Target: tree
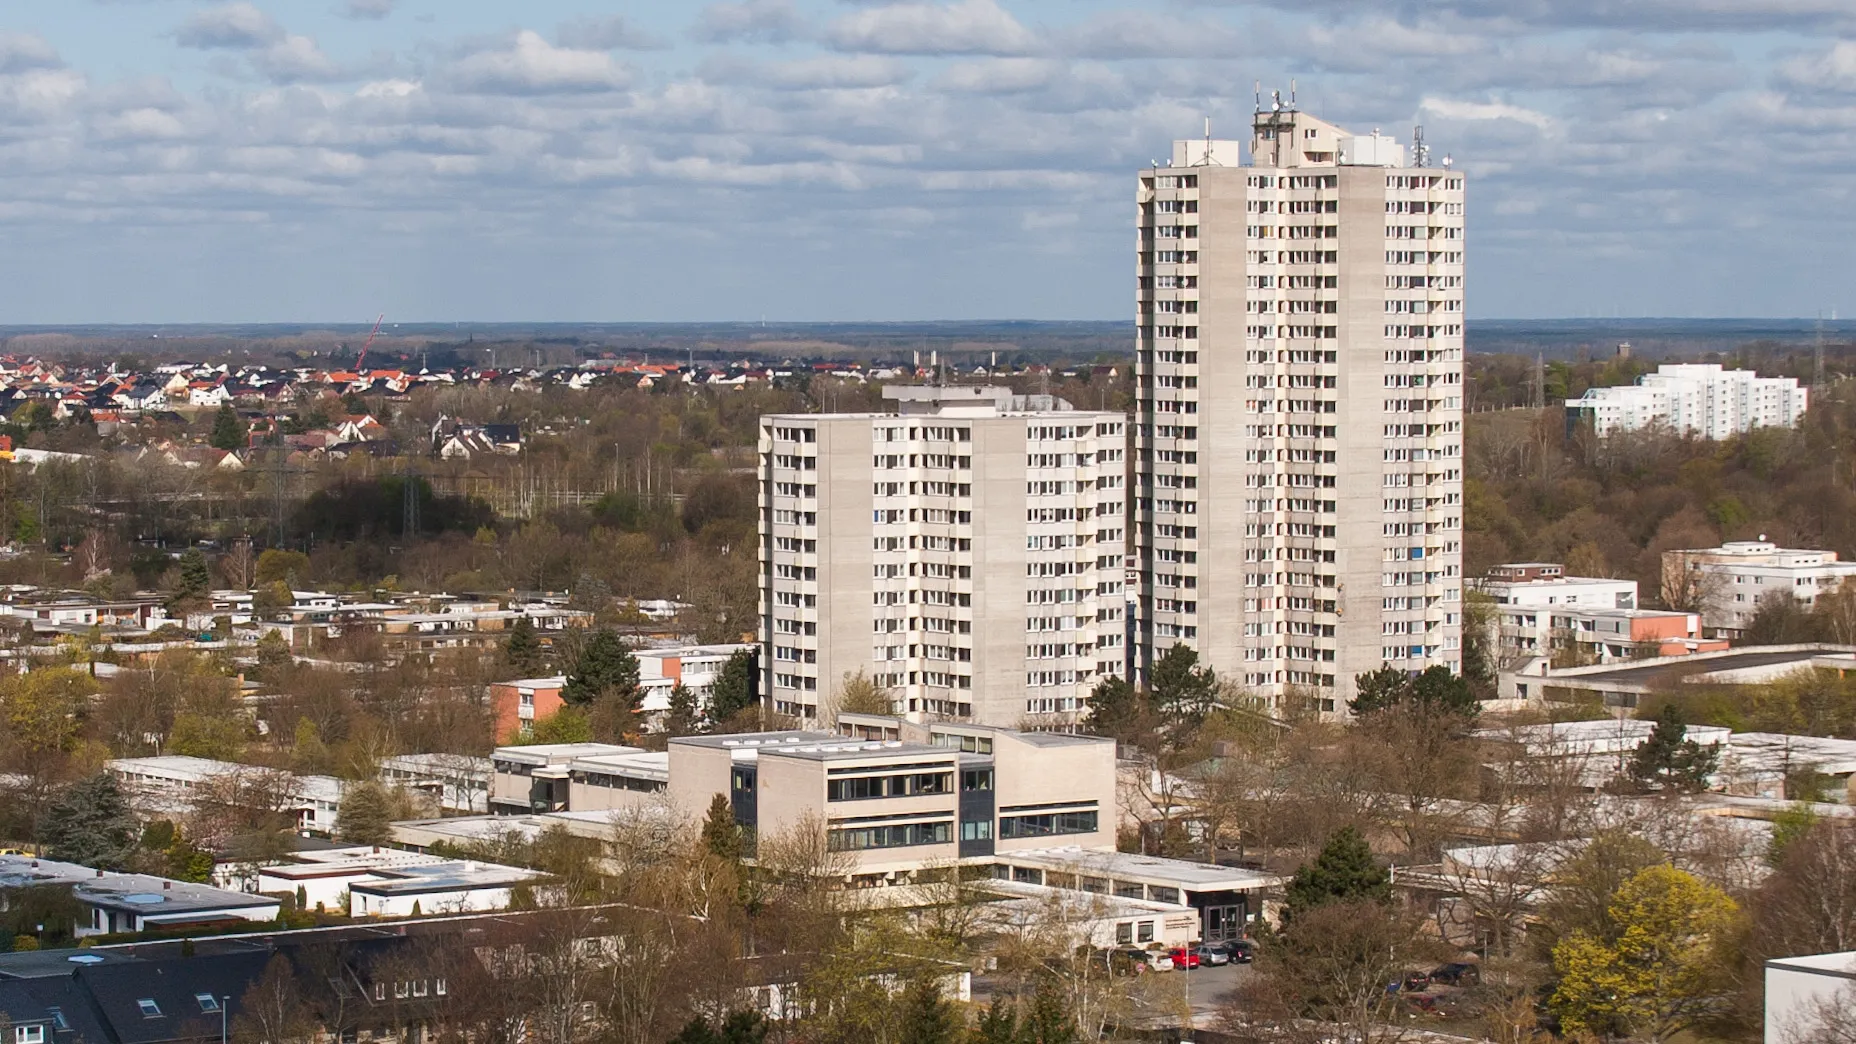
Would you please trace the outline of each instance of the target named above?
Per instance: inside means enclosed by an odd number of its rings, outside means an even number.
[[[113,774],[105,771],[71,784],[53,801],[42,832],[52,858],[97,869],[117,870],[125,866],[133,851],[138,834],[134,817]]]
[[[737,821],[728,798],[719,792],[713,795],[702,826],[701,839],[703,846],[717,858],[729,863],[739,863],[746,853],[746,839],[743,829]]]
[[[544,660],[542,647],[531,619],[525,615],[518,618],[503,643],[502,654],[504,664],[516,678],[529,678],[538,677],[544,669]]]
[[[591,742],[593,738],[591,722],[585,712],[571,705],[564,705],[553,714],[534,722],[527,741],[542,744]]]
[[[897,1044],[954,1044],[963,1030],[963,1020],[958,1009],[944,997],[940,983],[928,972],[911,977],[899,997],[900,1032],[897,1037]]]
[[[1809,804],[1799,803],[1777,812],[1772,819],[1772,830],[1766,853],[1766,863],[1775,868],[1783,864],[1785,853],[1792,843],[1808,835],[1820,818]]]
[[[1655,866],[1641,871],[1620,887],[1607,912],[1608,929],[1603,935],[1580,931],[1559,941],[1553,949],[1553,965],[1560,979],[1550,1001],[1565,1030],[1659,1041],[1725,1011],[1729,996],[1721,950],[1732,931],[1738,907],[1723,891],[1671,866]]]
[[[1176,734],[1199,725],[1216,705],[1219,689],[1217,677],[1210,667],[1200,667],[1197,651],[1177,641],[1154,663],[1149,680],[1149,695],[1155,711]]]
[[[840,682],[834,703],[833,714],[850,713],[880,715],[889,715],[895,712],[895,699],[889,689],[860,670],[845,674]]]
[[[1390,896],[1390,879],[1388,871],[1378,864],[1368,844],[1356,828],[1348,825],[1332,835],[1314,860],[1298,868],[1285,890],[1285,919],[1327,903],[1363,900],[1382,901]]]
[[[734,652],[724,664],[711,687],[709,706],[709,718],[716,723],[726,722],[741,712],[757,706],[755,679],[755,655],[752,649],[743,648]]]
[[[373,780],[349,784],[343,793],[338,809],[335,833],[338,840],[360,845],[378,846],[388,842],[392,835],[391,824],[394,817],[394,799],[383,784]]]
[[[248,428],[240,420],[230,402],[221,405],[216,415],[209,441],[214,448],[229,452],[245,448],[247,440]]]
[[[1845,983],[1831,995],[1814,997],[1800,1005],[1779,1028],[1776,1044],[1856,1044],[1856,984]]]
[[[748,1010],[734,1010],[726,1013],[718,1024],[701,1017],[694,1018],[675,1036],[669,1039],[668,1044],[763,1044],[771,1028],[766,1018],[757,1012]]]
[[[170,600],[170,604],[176,606],[192,606],[200,604],[206,598],[211,586],[211,571],[204,554],[197,548],[191,548],[180,557],[177,586]]]
[[[590,637],[569,671],[561,693],[563,701],[574,706],[584,708],[602,700],[617,700],[628,710],[635,709],[640,695],[639,683],[640,669],[636,658],[617,633],[602,628]]]
[[[298,584],[308,577],[310,564],[308,556],[300,552],[271,548],[262,552],[257,558],[254,581],[261,586],[281,582],[290,585]]]
[[[672,737],[694,735],[702,730],[702,714],[694,693],[679,681],[673,685],[669,698],[669,704],[664,723],[665,732]]]
[[[1366,716],[1400,707],[1414,707],[1451,713],[1473,720],[1481,710],[1467,679],[1454,674],[1446,667],[1437,664],[1414,676],[1387,664],[1373,671],[1356,676],[1356,698],[1349,702],[1349,709],[1357,716]]]
[[[1668,863],[1664,851],[1626,829],[1614,828],[1600,831],[1556,866],[1542,869],[1550,873],[1552,884],[1541,907],[1541,932],[1547,943],[1579,933],[1601,936],[1610,930],[1609,909],[1618,889],[1645,869]]]
[[[1682,793],[1696,793],[1706,789],[1719,761],[1720,749],[1716,746],[1703,746],[1687,738],[1685,720],[1680,708],[1674,701],[1663,704],[1650,735],[1635,751],[1627,771],[1631,781],[1642,789]]]
[[[975,1025],[968,1033],[967,1044],[1022,1044],[1016,1007],[1009,998],[995,994],[993,1001],[978,1017]]]
[[[1402,997],[1387,987],[1410,969],[1436,962],[1444,951],[1427,936],[1422,913],[1399,903],[1360,898],[1330,902],[1305,911],[1260,949],[1255,976],[1235,993],[1223,1016],[1242,1039],[1295,1040],[1339,1040],[1368,1044],[1395,1039],[1399,1031],[1391,1026],[1409,1016]]]
[[[1090,732],[1126,741],[1132,739],[1140,730],[1145,718],[1144,701],[1134,685],[1126,679],[1111,675],[1098,681],[1091,694],[1088,713],[1084,725]]]
[[[1040,979],[1031,1003],[1019,1028],[1019,1041],[1023,1044],[1075,1044],[1079,1039],[1076,1017],[1069,1007],[1056,981],[1049,975]]]
[[[303,995],[296,970],[289,959],[281,953],[269,958],[260,977],[241,996],[232,1020],[232,1039],[242,1044],[306,1044],[316,1038],[319,1029],[315,1013]]]
[[[265,672],[277,672],[289,667],[294,663],[294,656],[287,641],[279,630],[266,630],[256,644],[257,665]],[[274,676],[267,673],[267,678]]]

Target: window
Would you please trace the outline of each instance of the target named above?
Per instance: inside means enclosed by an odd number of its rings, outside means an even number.
[[[989,769],[978,769],[974,770],[962,770],[962,791],[989,791],[993,789],[993,771]]]
[[[933,822],[829,830],[827,836],[828,848],[833,851],[850,851],[948,843],[951,839],[951,821]]]
[[[45,1038],[45,1026],[42,1024],[15,1026],[14,1039],[16,1044],[44,1044]]]
[[[374,999],[378,1001],[385,999],[385,991],[386,987],[384,982],[376,982],[374,985]]]
[[[1000,821],[1000,837],[1005,839],[1096,832],[1098,828],[1098,813],[1094,810],[1084,811],[1040,814],[1003,817]]]
[[[1155,932],[1155,921],[1139,921],[1137,925],[1137,943],[1149,943],[1154,940]]]
[[[142,998],[137,1000],[137,1006],[144,1018],[155,1018],[162,1017],[162,1013],[154,998]]]
[[[1115,926],[1115,945],[1120,946],[1126,946],[1134,942],[1134,921],[1123,921]]]
[[[961,836],[963,841],[973,841],[990,840],[992,836],[992,823],[988,820],[981,820],[977,821],[963,821],[961,825]]]
[[[446,996],[448,991],[448,986],[446,978],[437,978],[433,980],[433,993],[437,996]]]
[[[217,1013],[220,1009],[219,999],[210,993],[195,993],[195,999],[203,1013]]]

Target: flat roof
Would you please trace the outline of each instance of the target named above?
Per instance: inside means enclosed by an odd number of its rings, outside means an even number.
[[[1827,654],[1847,652],[1839,647],[1814,646],[1778,651],[1753,649],[1716,654],[1703,653],[1676,657],[1664,657],[1633,664],[1619,664],[1595,671],[1576,669],[1539,675],[1517,675],[1517,680],[1549,687],[1646,692],[1667,688],[1691,679],[1705,681],[1708,674],[1795,663],[1802,667]]]
[[[17,888],[38,885],[68,885],[79,900],[89,905],[134,912],[145,916],[279,905],[276,899],[194,883],[175,881],[150,875],[102,872],[81,865],[24,856],[0,856],[0,886]]]
[[[458,860],[451,860],[420,865],[397,867],[380,871],[384,880],[357,882],[350,885],[350,891],[383,896],[412,895],[480,889],[509,887],[539,879],[544,875],[536,871],[501,865]]]
[[[492,683],[497,685],[535,688],[558,687],[564,686],[566,681],[566,675],[555,675],[557,676],[511,680]]]
[[[1768,733],[1734,733],[1727,742],[1727,768],[1782,773],[1807,765],[1832,775],[1856,774],[1856,740]]]
[[[495,748],[492,755],[493,760],[505,760],[534,765],[543,765],[554,761],[601,755],[618,755],[642,752],[642,748],[606,743],[584,742],[574,743],[505,746]]]
[[[898,741],[860,741],[838,738],[829,742],[761,748],[760,754],[820,761],[856,760],[897,757],[935,757],[958,761],[959,752],[956,748]]]
[[[1280,886],[1286,880],[1281,876],[1248,869],[1144,855],[1067,846],[1062,847],[995,853],[994,862],[1019,863],[1049,870],[1076,870],[1102,876],[1153,883],[1194,891],[1253,890]]]
[[[668,752],[640,752],[627,754],[598,755],[576,758],[568,766],[571,771],[596,772],[667,779],[670,771]]]

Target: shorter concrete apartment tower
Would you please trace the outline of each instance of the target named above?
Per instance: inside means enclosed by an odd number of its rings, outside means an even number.
[[[1079,410],[1050,396],[1018,396],[1000,387],[886,387],[896,413],[770,415],[762,417],[759,442],[760,627],[766,687],[775,710],[809,723],[832,718],[834,694],[845,676],[859,670],[891,689],[900,712],[914,720],[960,720],[1004,726],[1061,727],[1077,721],[1098,678],[1122,673],[1124,663],[1125,415]]]

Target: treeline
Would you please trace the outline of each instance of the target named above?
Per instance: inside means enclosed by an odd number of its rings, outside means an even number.
[[[1856,549],[1856,396],[1846,383],[1819,392],[1799,429],[1762,428],[1719,443],[1662,431],[1641,431],[1597,439],[1587,431],[1569,432],[1561,410],[1472,414],[1466,439],[1465,572],[1473,578],[1500,562],[1540,560],[1565,563],[1569,574],[1636,578],[1645,604],[1659,604],[1661,555],[1664,550],[1718,546],[1723,540],[1767,538],[1786,546],[1834,550],[1847,558]]]

